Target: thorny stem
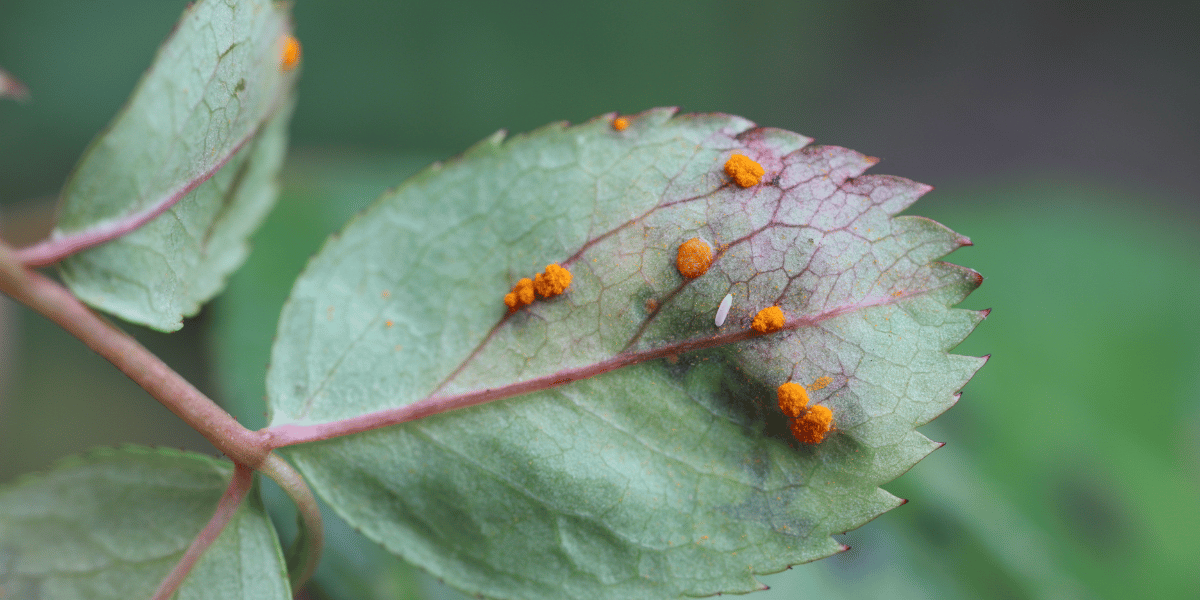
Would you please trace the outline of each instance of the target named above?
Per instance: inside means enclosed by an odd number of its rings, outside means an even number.
[[[167,600],[174,594],[208,547],[214,542],[231,520],[241,503],[252,486],[253,478],[253,469],[239,464],[235,464],[232,478],[226,490],[218,503],[217,508],[213,516],[193,541],[179,561],[162,582],[151,600]]]
[[[277,483],[291,498],[298,508],[298,530],[297,537],[288,553],[287,562],[291,587],[294,593],[298,592],[315,571],[323,548],[323,520],[317,501],[301,475],[287,462],[272,451],[259,469]]]
[[[0,291],[42,314],[82,341],[95,352],[108,360],[161,403],[203,435],[217,448],[236,463],[258,469],[269,452],[265,435],[245,428],[226,412],[133,338],[90,310],[68,290],[44,275],[23,267],[17,262],[8,246],[0,242]]]

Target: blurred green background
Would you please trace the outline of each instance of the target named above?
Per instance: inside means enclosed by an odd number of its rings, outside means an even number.
[[[1195,52],[1200,2],[1028,1],[1000,3],[939,1],[797,2],[674,1],[601,3],[340,1],[297,0],[294,11],[305,56],[284,195],[226,294],[172,336],[131,328],[137,337],[205,391],[223,400],[248,427],[263,424],[262,383],[273,327],[291,282],[326,235],[382,192],[427,163],[456,153],[500,127],[522,132],[555,120],[581,121],[609,111],[632,112],[659,105],[734,113],[883,158],[874,170],[937,185],[911,212],[930,216],[971,237],[977,244],[950,257],[988,277],[963,306],[995,311],[956,352],[994,357],[965,389],[960,404],[922,431],[948,444],[887,488],[912,502],[843,537],[852,551],[765,579],[774,589],[755,598],[1058,598],[1195,597],[1200,581],[1200,224],[1200,53]],[[186,4],[179,0],[3,0],[0,4],[0,66],[28,84],[31,102],[0,101],[0,233],[12,244],[30,243],[49,230],[56,193],[89,139],[115,114]],[[110,366],[50,323],[0,298],[0,482],[96,445],[129,442],[212,451],[211,447]],[[336,521],[314,598],[436,598],[454,594],[392,560]],[[267,490],[282,516],[287,504]]]

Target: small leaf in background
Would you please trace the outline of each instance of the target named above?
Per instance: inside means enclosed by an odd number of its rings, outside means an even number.
[[[293,75],[281,70],[282,48],[290,27],[286,8],[266,0],[247,0],[235,3],[202,1],[190,6],[123,111],[91,145],[63,190],[60,218],[53,239],[79,239],[120,228],[152,216],[181,194],[186,194],[175,206],[131,234],[75,255],[62,262],[63,279],[82,300],[125,319],[165,331],[175,330],[207,300],[220,291],[228,274],[239,266],[248,252],[246,240],[272,206],[277,192],[276,176],[284,155]]]
[[[880,488],[937,446],[913,430],[947,409],[983,360],[946,354],[982,319],[984,313],[948,308],[980,284],[978,273],[935,261],[967,240],[926,218],[894,217],[928,188],[901,178],[861,175],[875,160],[841,148],[808,145],[808,138],[721,115],[673,116],[671,109],[641,114],[619,133],[606,118],[569,128],[556,124],[504,143],[495,135],[455,160],[422,173],[382,199],[328,242],[298,281],[281,319],[267,384],[272,426],[322,423],[409,404],[428,396],[466,394],[565,372],[598,376],[543,391],[393,427],[288,450],[316,488],[354,527],[459,589],[494,597],[672,597],[758,590],[754,575],[827,556],[842,548],[828,536],[856,527],[900,503]],[[817,446],[796,443],[775,403],[775,387],[791,379],[808,385],[825,376],[833,382],[811,392],[813,402],[831,408],[838,431]],[[574,278],[567,293],[508,312],[502,299],[522,277],[532,277],[553,262],[571,269]],[[677,247],[696,236],[721,249],[707,274],[686,282],[675,268]],[[731,186],[722,166],[734,152],[750,156],[766,170],[762,185]],[[780,306],[790,326],[762,338],[744,334],[761,308]],[[613,357],[657,356],[692,343],[708,349],[613,369]],[[714,312],[727,292],[735,299],[723,329],[714,329]]]
[[[126,600],[150,597],[212,515],[232,473],[231,464],[194,453],[127,447],[118,450],[104,449],[64,461],[49,473],[24,477],[0,490],[0,598],[52,598],[56,600]],[[204,554],[178,592],[178,598],[223,600],[245,598],[285,600],[291,597],[279,542],[256,492],[251,492],[221,535]]]

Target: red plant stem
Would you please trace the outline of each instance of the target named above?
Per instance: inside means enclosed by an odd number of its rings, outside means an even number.
[[[28,266],[43,266],[55,263],[77,252],[124,236],[148,223],[172,207],[188,194],[207,181],[230,161],[234,155],[257,135],[260,130],[256,129],[233,145],[228,152],[206,170],[142,210],[86,229],[59,237],[53,237],[13,252],[17,261]]]
[[[766,335],[753,330],[743,330],[734,332],[687,340],[644,351],[621,353],[609,359],[580,367],[562,370],[548,375],[494,388],[483,389],[450,396],[434,396],[400,407],[378,411],[331,422],[308,425],[286,424],[268,428],[269,444],[273,448],[324,440],[416,420],[444,412],[473,406],[519,395],[553,388],[636,364],[701,349],[716,347]],[[813,326],[840,315],[870,307],[894,303],[910,296],[906,294],[875,299],[840,307],[821,313],[787,321],[782,330]]]
[[[0,290],[45,316],[85,343],[89,348],[108,360],[161,403],[208,439],[213,445],[236,463],[258,469],[269,452],[265,433],[247,430],[231,416],[133,338],[90,310],[67,289],[45,276],[17,264],[7,246],[0,244]]]
[[[167,600],[174,594],[203,554],[219,536],[231,520],[251,487],[253,480],[253,470],[243,465],[235,464],[232,478],[226,490],[219,501],[214,515],[196,537],[172,570],[164,579],[151,600]]]
[[[298,510],[298,528],[297,537],[288,552],[287,563],[291,588],[294,594],[298,594],[303,586],[316,570],[323,548],[323,519],[316,499],[302,477],[294,468],[275,453],[270,453],[261,467],[261,471],[277,483],[294,501]]]

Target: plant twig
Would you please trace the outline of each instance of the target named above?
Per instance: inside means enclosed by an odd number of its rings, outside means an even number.
[[[231,520],[253,484],[253,470],[243,465],[235,464],[232,478],[226,490],[219,501],[214,515],[196,537],[172,570],[161,583],[151,600],[167,600],[174,594],[203,554],[219,536]]]
[[[266,442],[266,433],[247,430],[225,411],[133,338],[90,310],[67,289],[45,276],[21,266],[7,245],[0,243],[0,291],[40,313],[59,325],[109,361],[161,403],[208,439],[213,445],[236,463],[257,469],[269,452]]]
[[[317,501],[301,475],[287,462],[272,452],[261,465],[260,470],[278,484],[294,501],[298,510],[298,530],[297,537],[288,553],[287,560],[289,576],[293,594],[297,594],[315,571],[323,549],[323,520]]]

